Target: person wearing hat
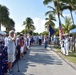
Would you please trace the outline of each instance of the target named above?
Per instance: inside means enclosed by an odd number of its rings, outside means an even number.
[[[64,43],[65,55],[68,55],[69,51],[69,42],[70,40],[68,35],[66,35],[65,38]]]
[[[12,69],[12,65],[15,60],[15,34],[14,30],[12,30],[9,32],[8,43],[8,73],[12,75],[13,74],[12,71],[13,73]]]

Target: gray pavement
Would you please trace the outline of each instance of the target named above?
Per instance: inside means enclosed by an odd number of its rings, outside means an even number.
[[[24,57],[25,58],[20,59],[19,62],[19,66],[20,72],[16,72],[18,71],[17,64],[15,64],[13,68],[14,74],[15,75],[76,75],[76,70],[74,69],[61,58],[52,50],[43,50],[45,49],[41,46],[35,46],[31,47],[31,50],[29,51],[28,52]]]

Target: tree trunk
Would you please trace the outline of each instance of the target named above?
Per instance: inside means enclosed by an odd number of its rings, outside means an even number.
[[[59,34],[61,40],[62,38],[62,27],[60,17],[60,13],[58,11],[58,15],[59,23]]]
[[[70,12],[73,24],[74,26],[74,21],[71,9]]]

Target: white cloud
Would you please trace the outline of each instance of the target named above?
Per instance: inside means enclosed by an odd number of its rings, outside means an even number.
[[[69,14],[63,14],[64,17],[71,17],[71,15]]]
[[[21,25],[17,25],[15,26],[16,32],[21,32],[24,28],[25,27]]]
[[[39,18],[35,18],[33,19],[34,23],[34,24],[36,28],[35,32],[39,32],[40,33],[44,31],[45,29],[44,25],[46,21],[43,19]]]
[[[44,25],[46,21],[43,19],[39,18],[35,18],[33,19],[34,23],[34,24],[36,28],[35,32],[41,33],[41,32],[45,30],[45,29]],[[19,32],[23,30],[24,28],[24,26],[18,25],[17,24],[15,28],[17,33],[18,32]]]

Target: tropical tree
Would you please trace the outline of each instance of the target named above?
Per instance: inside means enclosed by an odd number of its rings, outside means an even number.
[[[65,33],[69,33],[70,29],[71,29],[73,24],[71,20],[71,18],[67,18],[66,16],[65,20],[65,24],[62,24],[63,32]]]
[[[5,25],[7,33],[8,32],[11,30],[15,30],[14,26],[15,28],[15,21],[14,23],[13,19],[9,18]]]
[[[59,28],[54,28],[55,34],[57,36],[59,36]]]
[[[29,34],[30,31],[34,31],[35,29],[34,23],[32,19],[29,17],[28,16],[24,22],[23,20],[23,25],[25,25],[25,28]]]
[[[3,25],[7,22],[9,14],[8,8],[6,6],[0,5],[0,31],[1,29],[1,23],[4,27],[6,25]]]
[[[38,35],[38,32],[33,32],[33,35]]]
[[[75,11],[76,9],[76,1],[74,0],[63,0],[64,4],[65,3],[62,9],[61,7],[61,10],[64,10],[69,9],[71,16],[73,24],[74,26],[74,21],[72,11]]]
[[[39,34],[43,36],[44,35],[48,35],[48,32],[47,31],[43,31],[43,32]]]
[[[70,28],[71,31],[73,29],[76,28],[76,25],[72,25]]]
[[[51,13],[50,13],[48,18],[46,18],[45,29],[46,27],[48,31],[49,30],[50,25],[53,29],[55,26],[54,20],[55,22],[56,20],[53,14]],[[45,15],[46,15],[46,14],[45,13]]]
[[[62,15],[62,13],[61,9],[62,5],[65,5],[60,1],[62,0],[44,0],[43,3],[45,4],[49,4],[47,3],[53,2],[54,3],[54,7],[56,8],[54,8],[50,6],[47,6],[52,9],[52,11],[48,11],[47,14],[51,13],[51,12],[58,15],[59,23],[59,28],[60,34],[60,38],[62,38],[62,29],[61,22],[60,15]]]
[[[34,25],[31,25],[31,29],[29,30],[34,31],[36,29]]]
[[[26,34],[25,31],[25,29],[24,29],[19,33]]]

